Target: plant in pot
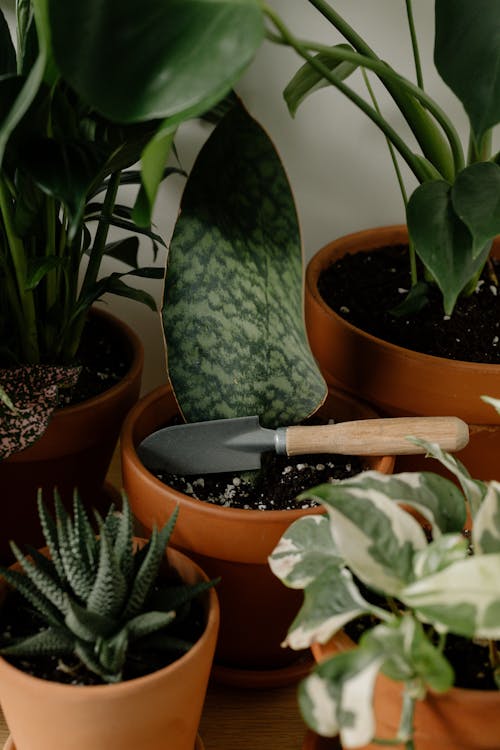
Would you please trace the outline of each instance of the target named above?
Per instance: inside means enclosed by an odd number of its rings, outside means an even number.
[[[97,513],[97,535],[76,492],[73,515],[68,514],[57,495],[55,521],[38,498],[39,514],[47,546],[43,551],[31,550],[28,558],[12,543],[18,563],[2,571],[2,607],[0,611],[0,700],[11,734],[12,747],[57,747],[69,736],[74,748],[144,748],[158,750],[167,742],[180,750],[193,750],[216,642],[219,612],[213,584],[197,565],[180,553],[166,549],[178,515],[176,511],[161,530],[154,529],[149,542],[133,537],[133,517],[125,495],[119,515],[112,508],[104,519]]]
[[[474,480],[458,460],[428,443],[425,448],[457,477],[461,490],[446,478],[430,472],[406,472],[385,477],[373,471],[334,485],[321,485],[303,494],[304,500],[314,498],[324,505],[328,515],[300,519],[284,534],[269,560],[273,572],[287,585],[304,591],[304,604],[288,631],[287,644],[299,649],[312,645],[319,664],[299,688],[299,703],[306,723],[320,735],[332,737],[339,733],[343,748],[391,746],[409,750],[430,750],[437,747],[447,750],[492,750],[498,746],[499,671],[498,576],[500,569],[499,483]],[[304,747],[324,747],[310,738]]]
[[[406,5],[409,29],[408,45],[415,64],[416,83],[397,72],[349,23],[332,1],[309,0],[331,30],[342,34],[343,43],[330,46],[299,38],[272,9],[267,9],[275,42],[295,50],[306,62],[283,92],[292,115],[312,91],[331,85],[366,114],[385,136],[396,170],[406,210],[407,225],[368,230],[336,240],[318,252],[308,265],[306,287],[306,322],[312,349],[328,382],[344,388],[389,415],[450,413],[460,416],[474,426],[471,443],[461,456],[473,474],[485,479],[499,478],[496,458],[500,444],[498,421],[476,397],[481,393],[497,393],[500,314],[498,291],[498,235],[500,231],[500,168],[498,155],[493,153],[493,132],[500,119],[500,78],[498,74],[498,4],[491,0],[475,5],[464,0],[435,0],[434,62],[438,73],[464,106],[470,125],[469,142],[462,144],[452,117],[426,92],[411,0]],[[378,79],[380,95],[388,94],[389,102],[380,107],[369,79],[371,73]],[[366,81],[366,97],[348,79],[358,69]],[[405,185],[398,165],[403,159],[418,187]],[[401,127],[386,113],[395,104]]]
[[[44,420],[16,445],[14,440],[2,442],[0,484],[4,497],[28,495],[23,516],[34,510],[38,485],[51,492],[56,478],[63,498],[70,503],[74,484],[79,485],[83,498],[96,503],[113,452],[124,415],[138,397],[143,356],[141,343],[129,329],[90,309],[105,293],[127,296],[155,308],[151,295],[126,283],[123,277],[163,277],[163,268],[141,266],[138,259],[139,237],[151,239],[155,255],[160,240],[151,227],[151,211],[176,129],[184,120],[201,115],[226,95],[251,58],[263,35],[262,15],[256,0],[241,2],[196,2],[188,4],[150,0],[144,4],[110,2],[98,13],[92,5],[54,0],[20,0],[16,1],[16,50],[4,12],[0,13],[2,111],[0,117],[0,383],[12,406],[2,412],[2,433],[16,434],[16,412],[46,401]],[[45,433],[50,410],[67,402],[65,388],[48,402],[46,391],[55,381],[49,368],[83,366],[79,378],[85,401],[56,411]],[[97,371],[95,379],[101,391],[104,375],[111,369],[111,384],[121,381],[94,400],[87,386],[89,357]],[[14,524],[21,511],[18,504],[9,521],[3,516],[2,533],[22,539]],[[128,268],[125,272],[100,273],[105,255]],[[140,185],[133,207],[121,197],[120,187]],[[54,373],[60,386],[67,385],[58,370]],[[109,229],[121,231],[118,239],[109,238]],[[117,376],[110,366],[116,357],[119,365]]]
[[[213,437],[206,435],[204,444],[185,444],[186,469],[166,465],[172,454],[165,447],[154,456],[141,445],[150,435],[181,421],[196,423],[258,414],[262,426],[270,429],[301,423],[314,413],[318,420],[349,421],[376,414],[342,393],[330,391],[325,402],[326,389],[307,344],[302,309],[302,257],[296,213],[290,188],[277,154],[268,137],[239,102],[221,120],[202,149],[188,179],[171,244],[166,275],[163,315],[170,384],[142,398],[127,416],[120,440],[124,484],[137,520],[148,530],[178,503],[182,510],[172,544],[194,557],[209,574],[220,576],[221,627],[216,656],[215,674],[219,680],[255,686],[287,683],[310,666],[291,651],[279,648],[286,631],[286,619],[300,605],[300,594],[284,590],[270,573],[266,560],[287,525],[306,512],[321,513],[322,507],[297,504],[295,497],[314,477],[326,481],[355,474],[368,466],[390,472],[393,460],[387,456],[362,462],[358,455],[326,457],[313,450],[304,451],[314,455],[286,457],[265,453],[260,470],[242,473],[238,458],[222,470],[213,453],[208,462],[205,455]]]

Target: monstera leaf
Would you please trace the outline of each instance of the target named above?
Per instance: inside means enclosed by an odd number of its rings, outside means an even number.
[[[170,249],[167,271],[163,313],[169,373],[180,408],[188,422],[258,414],[266,427],[299,422],[316,409],[325,397],[326,387],[309,350],[303,319],[302,304],[303,265],[297,216],[289,184],[278,156],[268,137],[239,103],[221,120],[202,150],[188,180]]]

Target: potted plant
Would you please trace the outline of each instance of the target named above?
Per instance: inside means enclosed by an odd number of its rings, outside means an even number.
[[[313,645],[320,663],[298,689],[303,718],[321,736],[339,735],[343,748],[389,745],[408,750],[495,748],[498,743],[498,642],[500,631],[494,612],[498,606],[498,576],[500,561],[498,510],[500,500],[499,483],[474,480],[458,460],[427,443],[427,452],[446,466],[458,480],[462,491],[446,478],[430,472],[396,474],[384,477],[373,471],[334,485],[322,485],[303,494],[315,498],[325,506],[328,515],[300,519],[287,531],[269,559],[272,570],[286,585],[304,591],[304,604],[288,631],[287,644],[299,649]]]
[[[218,124],[203,147],[188,178],[169,253],[164,297],[163,316],[170,383],[139,400],[126,419],[121,436],[122,479],[137,520],[148,530],[179,504],[182,513],[171,543],[197,560],[210,573],[220,577],[221,623],[214,674],[221,681],[256,686],[288,683],[309,668],[307,661],[279,647],[286,631],[286,620],[299,604],[296,592],[285,592],[269,571],[266,559],[290,521],[306,512],[289,499],[279,505],[278,482],[286,480],[286,462],[277,470],[273,490],[265,461],[261,472],[221,475],[217,501],[206,500],[210,477],[188,477],[184,484],[178,477],[151,472],[140,459],[137,446],[151,433],[179,418],[189,422],[257,414],[266,427],[299,423],[316,410],[323,419],[349,420],[376,414],[344,394],[330,392],[325,402],[326,388],[311,355],[306,339],[302,304],[303,272],[301,247],[294,201],[281,162],[267,135],[239,102]],[[236,488],[248,492],[261,485],[260,501],[235,502]],[[369,459],[370,465],[390,472],[392,458]],[[328,477],[334,470],[317,460]],[[361,465],[350,459],[351,472]]]
[[[344,42],[333,46],[300,39],[272,9],[267,9],[275,42],[293,49],[306,61],[285,90],[285,98],[292,114],[308,95],[322,86],[332,86],[360,108],[385,136],[401,186],[409,232],[402,226],[370,230],[341,238],[319,252],[308,265],[306,287],[306,320],[311,346],[327,380],[374,404],[381,412],[392,415],[449,413],[458,415],[475,427],[470,444],[461,456],[473,473],[486,479],[497,477],[496,460],[500,431],[477,396],[482,392],[495,393],[497,376],[496,331],[498,303],[494,260],[498,255],[498,241],[491,243],[500,232],[500,168],[497,155],[492,152],[492,132],[500,119],[497,39],[498,7],[494,0],[482,2],[480,13],[471,2],[435,1],[434,61],[439,75],[463,104],[470,123],[470,142],[462,145],[453,120],[426,91],[411,1],[406,3],[416,83],[399,73],[352,27],[333,2],[310,0],[330,29],[341,33]],[[379,104],[369,80],[370,73],[378,78],[401,118],[401,129]],[[470,332],[481,327],[481,317],[460,331],[460,324],[472,308],[479,316],[482,303],[493,326],[483,338]],[[417,183],[416,189],[405,187],[398,160],[403,160]],[[348,79],[359,68],[366,82],[366,98]],[[337,298],[334,303],[324,289],[328,282]],[[343,298],[339,289],[344,278],[348,287]]]
[[[66,511],[59,498],[55,497],[56,517],[52,518],[39,498],[39,516],[48,548],[26,556],[12,543],[18,564],[3,570],[2,590],[0,668],[0,698],[14,746],[60,746],[62,737],[70,736],[73,747],[161,748],[167,741],[180,750],[194,748],[218,630],[218,604],[213,585],[197,565],[181,554],[166,550],[177,516],[176,511],[161,530],[154,530],[149,541],[133,538],[133,518],[125,496],[120,515],[111,510],[104,520],[97,513],[98,535],[76,493],[72,518]]]
[[[136,2],[109,3],[101,10],[76,2],[17,0],[15,21],[17,41],[16,50],[4,12],[0,17],[2,111],[0,117],[0,223],[2,238],[0,253],[0,383],[17,410],[43,399],[43,368],[80,365],[85,352],[93,356],[104,348],[99,339],[88,338],[97,326],[106,333],[106,345],[119,345],[118,356],[126,361],[120,374],[121,383],[95,399],[57,410],[42,440],[38,429],[30,434],[38,442],[28,449],[24,435],[21,452],[11,456],[12,444],[1,451],[0,482],[3,497],[16,496],[17,504],[12,516],[28,517],[35,504],[37,485],[52,490],[56,477],[65,500],[77,483],[84,497],[96,503],[124,415],[138,397],[143,356],[141,343],[126,327],[110,321],[108,314],[90,314],[93,303],[107,293],[130,297],[155,307],[150,295],[126,283],[123,278],[163,277],[163,268],[140,266],[138,259],[139,236],[150,239],[155,253],[161,240],[151,227],[151,211],[176,129],[185,120],[203,114],[227,94],[251,58],[263,35],[262,15],[256,0],[241,2],[197,2],[186,5],[150,0],[139,7]],[[126,204],[118,191],[122,185],[141,185],[133,206]],[[114,258],[128,270],[100,274],[103,256]],[[28,402],[18,403],[27,382],[41,381],[37,393],[30,385]],[[2,519],[2,534],[22,538],[8,520]],[[2,429],[13,431],[12,423],[4,427],[13,412],[9,408],[2,413]],[[101,380],[112,356],[105,354],[96,379]],[[107,237],[111,227],[123,233],[117,241]],[[129,168],[140,161],[141,171]],[[36,366],[35,374],[23,370]],[[62,453],[62,467],[55,463]],[[62,402],[52,399],[52,408]]]

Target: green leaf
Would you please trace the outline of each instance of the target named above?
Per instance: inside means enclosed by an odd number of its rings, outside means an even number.
[[[472,542],[475,553],[500,553],[500,482],[492,481],[487,484],[487,490],[477,513],[474,519],[474,523],[472,529]]]
[[[432,494],[432,482],[429,491],[424,474],[403,474],[392,477],[370,471],[335,484],[324,484],[304,493],[300,497],[316,499],[327,507],[331,528],[337,551],[354,574],[369,586],[396,596],[400,588],[413,579],[413,561],[415,553],[426,547],[425,535],[419,523],[406,512],[400,509],[396,503],[414,502],[421,495],[424,500],[421,504],[424,509],[437,504],[438,497],[427,504],[424,499]]]
[[[123,609],[127,592],[126,582],[123,574],[113,554],[112,547],[104,526],[101,524],[99,542],[99,563],[94,583],[86,604],[89,611],[98,613],[107,617],[116,617]]]
[[[469,117],[476,138],[479,143],[487,130],[500,121],[500,14],[497,0],[435,0],[435,63],[440,75],[462,102]]]
[[[469,544],[466,538],[461,534],[446,534],[429,543],[424,549],[419,551],[415,556],[414,561],[414,568],[416,580],[431,575],[459,560],[463,560],[467,556]]]
[[[455,212],[468,228],[474,240],[473,257],[475,258],[481,255],[484,248],[489,243],[500,233],[500,166],[489,162],[483,162],[471,165],[459,173],[452,188],[452,201]]]
[[[128,622],[127,627],[129,637],[131,641],[144,637],[165,627],[171,623],[176,617],[175,611],[163,612],[153,611],[149,611],[133,618]]]
[[[29,579],[37,588],[44,597],[60,612],[65,615],[68,610],[68,598],[63,588],[50,576],[43,570],[34,564],[22,554],[19,548],[15,543],[11,541],[11,548],[14,555]]]
[[[420,281],[413,285],[403,301],[389,311],[391,315],[398,317],[408,317],[413,315],[423,309],[429,302],[428,294],[429,292],[429,283],[422,281]]]
[[[170,117],[173,124],[198,115],[212,106],[228,92],[251,60],[263,37],[263,20],[258,0],[144,0],[140,4],[133,0],[88,0],[82,3],[75,0],[48,0],[54,55],[61,73],[86,102],[114,121],[129,122]]]
[[[56,628],[49,628],[26,638],[19,642],[3,648],[0,651],[3,655],[20,657],[38,655],[63,656],[68,655],[72,653],[74,644],[72,640],[68,638],[65,632]]]
[[[438,572],[408,585],[399,594],[400,601],[417,611],[421,617],[435,626],[469,638],[475,637],[495,640],[500,638],[500,592],[498,584],[500,577],[500,552],[495,554],[475,555],[451,564]]]
[[[426,687],[438,692],[444,692],[453,686],[454,674],[450,665],[439,649],[432,644],[428,638],[422,625],[412,615],[406,615],[398,620],[394,619],[390,624],[382,623],[364,634],[360,642],[361,647],[367,647],[384,655],[385,659],[381,668],[382,672],[395,681],[412,682],[412,690],[418,689],[413,681],[419,681],[421,685],[422,698]]]
[[[25,290],[34,290],[42,280],[51,270],[65,266],[66,259],[53,255],[33,259],[27,270]]]
[[[80,606],[74,601],[70,601],[69,610],[65,618],[65,624],[75,637],[90,643],[95,643],[99,637],[106,637],[112,633],[116,629],[117,621],[112,618],[101,615],[99,612],[93,612]]]
[[[487,490],[487,484],[479,480],[472,479],[468,471],[462,463],[454,456],[442,450],[438,443],[432,443],[416,438],[411,438],[412,442],[426,449],[426,456],[434,458],[437,460],[457,478],[469,504],[472,515],[474,518]],[[448,527],[442,530],[457,531],[459,528]],[[457,504],[457,511],[460,511]]]
[[[294,649],[302,649],[310,647],[314,643],[325,643],[346,624],[361,615],[368,614],[385,618],[390,616],[365,600],[355,583],[352,575],[347,568],[340,568],[338,564],[334,562],[324,563],[318,574],[316,579],[305,588],[304,599],[302,607],[290,626],[284,644]]]
[[[304,589],[320,575],[325,566],[333,564],[339,568],[343,566],[343,561],[337,552],[331,532],[328,518],[323,515],[310,515],[296,520],[284,533],[268,560],[269,565],[273,573],[287,586],[294,589]]]
[[[338,654],[316,667],[312,674],[299,685],[298,698],[302,715],[309,726],[322,736],[333,737],[339,733],[343,747],[358,747],[371,741],[375,732],[375,719],[373,711],[373,695],[375,679],[384,658],[371,648],[359,648]]]
[[[136,224],[143,227],[149,227],[151,223],[151,217],[159,185],[164,177],[166,161],[171,150],[176,129],[167,126],[165,130],[161,128],[144,149],[141,159],[142,186],[135,204],[132,216]]]
[[[302,313],[302,258],[297,217],[289,185],[279,158],[267,135],[242,107],[235,107],[219,124],[203,148],[189,177],[171,244],[167,270],[163,315],[170,375],[182,412],[188,422],[258,414],[263,425],[274,427],[299,422],[318,407],[325,396],[325,385],[309,349]]]
[[[324,87],[331,86],[330,82],[325,80],[309,63],[305,63],[296,73],[284,90],[283,94],[289,110],[292,116],[294,116],[300,104],[312,93]],[[349,76],[357,69],[358,65],[345,61],[341,61],[334,59],[327,53],[319,53],[313,57],[325,66],[340,80],[344,80]],[[350,51],[354,51],[350,45],[344,44],[334,45],[333,49],[344,49]]]
[[[474,255],[474,243],[470,232],[454,211],[452,201],[450,184],[441,180],[434,180],[421,185],[412,193],[407,206],[407,221],[410,235],[416,252],[437,283],[443,295],[445,313],[451,315],[459,295],[467,284],[483,265],[489,252],[488,246],[478,255]]]

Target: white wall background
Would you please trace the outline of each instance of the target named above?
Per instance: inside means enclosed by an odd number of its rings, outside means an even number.
[[[370,121],[339,93],[331,89],[325,89],[315,94],[303,104],[294,120],[289,116],[281,92],[301,63],[293,51],[265,42],[237,88],[248,109],[263,125],[279,150],[295,194],[301,226],[306,261],[324,244],[337,236],[368,227],[404,221],[403,205],[383,136]],[[334,5],[379,54],[400,72],[415,80],[404,3],[400,0],[336,0]],[[165,364],[159,317],[140,305],[120,298],[111,297],[105,301],[108,308],[131,325],[143,340],[146,354],[143,393],[166,381]],[[416,0],[414,10],[421,51],[426,89],[453,118],[465,141],[466,120],[461,106],[434,72],[432,61],[434,3],[430,0]],[[271,5],[297,36],[329,44],[341,42],[341,38],[306,0],[268,0]],[[181,177],[167,179],[161,188],[155,212],[157,229],[168,243],[176,216],[183,184]],[[176,141],[183,166],[188,170],[207,133],[207,128],[196,123],[189,123],[180,130]],[[391,104],[377,87],[383,114],[399,128],[400,121]],[[160,281],[151,281],[144,284],[160,303],[162,290]],[[141,260],[147,265],[152,261],[149,245],[144,243]],[[410,190],[415,185],[412,176],[402,167]],[[364,93],[362,77],[356,73],[356,88]],[[156,264],[164,265],[166,254],[161,252]],[[1,7],[11,7],[10,0],[2,0]]]

